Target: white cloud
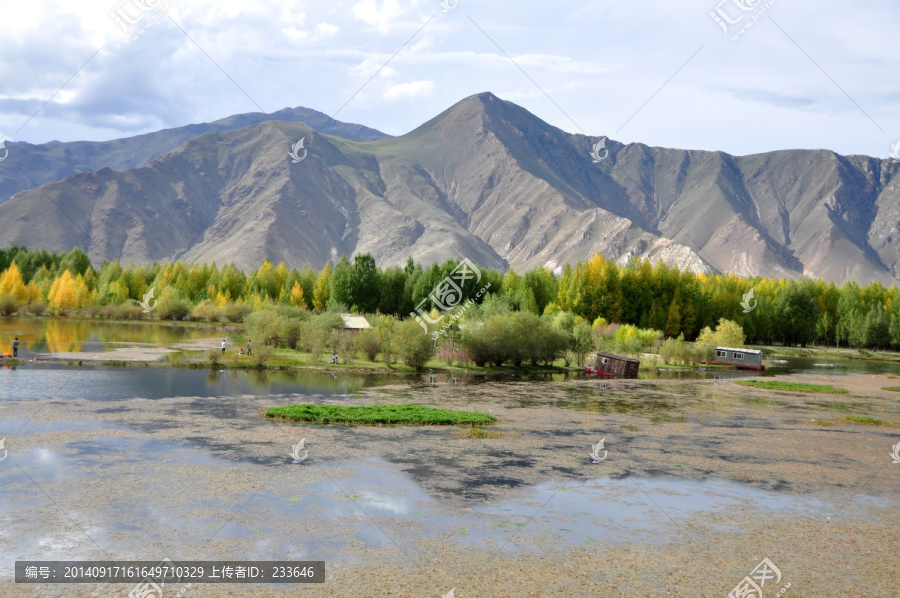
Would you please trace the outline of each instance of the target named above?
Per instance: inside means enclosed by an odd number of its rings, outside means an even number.
[[[384,92],[383,97],[385,100],[392,101],[417,97],[427,96],[433,92],[435,85],[433,81],[429,80],[415,81],[393,85]]]
[[[405,21],[404,17],[406,17],[415,11],[415,6],[420,2],[401,2],[401,0],[362,0],[353,6],[353,15],[358,19],[375,28],[382,33],[388,33],[393,28],[402,25]]]
[[[737,42],[731,42],[708,16],[717,0],[687,0],[677,3],[637,0],[609,4],[575,0],[564,4],[518,0],[513,11],[507,2],[464,0],[454,12],[442,13],[437,0],[350,0],[333,4],[298,0],[177,0],[165,16],[135,42],[122,34],[108,15],[119,0],[0,2],[0,129],[24,141],[107,139],[222,118],[237,113],[302,105],[330,113],[342,108],[338,118],[402,135],[469,94],[492,90],[563,130],[578,131],[566,114],[588,133],[661,146],[728,151],[740,154],[784,148],[825,147],[841,152],[880,155],[900,136],[899,96],[891,85],[900,59],[889,52],[900,21],[900,5],[873,0],[852,4],[822,0],[814,11],[798,3],[778,2]],[[64,84],[63,88],[24,128],[20,127]],[[844,91],[878,123],[882,132],[844,95]],[[803,52],[770,21],[775,18]],[[429,103],[399,100],[431,96]],[[171,15],[193,41],[167,19]],[[687,59],[702,46],[703,50],[685,66]]]
[[[316,31],[315,35],[316,39],[322,39],[335,36],[340,32],[340,28],[338,26],[328,23],[319,23],[316,27]]]

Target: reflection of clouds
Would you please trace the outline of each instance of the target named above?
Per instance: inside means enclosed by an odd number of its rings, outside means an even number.
[[[13,481],[31,484],[27,478],[20,473],[19,467],[25,470],[38,484],[59,482],[66,472],[64,462],[59,453],[46,449],[38,449],[21,452],[10,450],[7,458],[2,463],[4,467],[0,467],[0,489]],[[7,449],[11,448],[7,443]]]
[[[365,508],[367,512],[376,511],[381,511],[398,515],[403,515],[410,512],[409,501],[402,497],[394,496],[390,496],[374,492],[365,492],[361,499],[357,499],[357,503],[363,503],[361,506]]]
[[[88,548],[93,546],[89,539],[80,531],[68,531],[62,530],[49,532],[53,535],[43,537],[38,540],[37,547],[41,550],[38,552],[43,560],[55,560],[55,558],[70,560],[74,558],[73,556],[79,548]],[[96,538],[97,532],[101,531],[101,528],[87,528],[86,532],[90,538]]]

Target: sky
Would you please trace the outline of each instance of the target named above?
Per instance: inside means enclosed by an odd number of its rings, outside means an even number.
[[[467,96],[486,91],[520,105],[547,122],[569,132],[672,148],[723,151],[738,155],[785,149],[821,149],[886,158],[900,153],[900,60],[895,37],[900,27],[900,3],[881,0],[842,1],[758,0],[604,0],[598,1],[400,0],[299,1],[231,0],[0,0],[0,138],[29,142],[107,140],[246,113],[302,106],[395,135],[406,133]]]

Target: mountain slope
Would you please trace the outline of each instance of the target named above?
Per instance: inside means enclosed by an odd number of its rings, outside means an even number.
[[[466,257],[487,267],[524,269],[545,266],[556,269],[600,252],[622,264],[635,255],[699,271],[718,270],[749,276],[813,276],[841,282],[846,280],[896,282],[900,266],[900,165],[863,156],[841,156],[828,151],[782,151],[739,157],[722,153],[659,148],[605,141],[609,154],[597,164],[588,156],[597,138],[569,134],[541,121],[520,107],[487,93],[467,98],[406,135],[374,141],[361,141],[321,134],[302,124],[264,122],[236,131],[201,135],[139,168],[84,173],[19,194],[0,207],[0,246],[15,243],[58,250],[81,246],[95,262],[112,259],[140,262],[171,260],[233,262],[245,268],[257,267],[263,258],[318,267],[342,255],[370,251],[380,265],[401,264],[409,256],[426,263]],[[288,148],[303,136],[307,157],[296,165],[289,159]]]
[[[103,142],[80,141],[64,143],[57,142],[35,145],[27,143],[5,142],[10,155],[4,163],[0,163],[0,204],[18,192],[51,182],[58,181],[81,172],[91,172],[106,168],[121,170],[141,166],[174,149],[186,141],[205,133],[219,133],[237,130],[268,121],[301,122],[326,134],[368,141],[388,138],[385,133],[360,125],[337,121],[322,113],[308,108],[284,108],[272,114],[252,113],[235,115],[210,123],[194,124],[131,137]]]

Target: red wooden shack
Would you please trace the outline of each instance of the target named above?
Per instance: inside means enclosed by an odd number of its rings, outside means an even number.
[[[588,375],[620,378],[637,378],[640,363],[639,360],[602,352],[596,355],[596,360],[594,366],[586,366],[585,371]]]

